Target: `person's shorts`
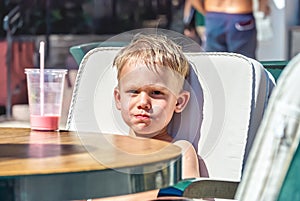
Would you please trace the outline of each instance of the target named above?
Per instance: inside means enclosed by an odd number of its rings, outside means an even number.
[[[257,33],[256,28],[255,19],[252,13],[246,14],[232,14],[213,12],[207,12],[205,19],[206,27],[206,44],[205,51],[212,52],[232,52],[241,54],[251,58],[255,58],[255,53],[257,45]]]

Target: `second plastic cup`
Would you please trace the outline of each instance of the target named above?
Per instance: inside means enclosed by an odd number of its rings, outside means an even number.
[[[41,78],[40,73],[40,69],[30,69],[26,68],[25,72],[27,79],[28,97],[30,112],[30,123],[31,129],[36,130],[46,130],[44,131],[58,130],[59,128],[60,118],[61,114],[64,84],[65,76],[68,70],[62,69],[44,69],[44,78]],[[40,81],[44,81],[41,83]]]

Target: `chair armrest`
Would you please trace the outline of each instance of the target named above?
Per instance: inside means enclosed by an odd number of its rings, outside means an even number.
[[[193,181],[190,185],[186,187],[183,193],[183,197],[192,198],[217,198],[230,199],[234,199],[234,198],[239,182],[233,181],[227,181],[219,180],[208,178],[200,178],[195,181]]]

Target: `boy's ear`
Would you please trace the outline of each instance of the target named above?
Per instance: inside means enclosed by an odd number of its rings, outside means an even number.
[[[114,96],[116,108],[119,110],[121,109],[120,93],[120,92],[118,87],[115,87],[114,90]]]
[[[178,113],[182,112],[186,106],[190,98],[190,93],[188,91],[185,91],[181,92],[177,99],[177,103],[175,107],[175,112]]]

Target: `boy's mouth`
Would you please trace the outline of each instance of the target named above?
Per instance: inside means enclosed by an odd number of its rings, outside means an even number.
[[[139,119],[140,120],[149,120],[150,118],[150,116],[146,114],[138,114],[134,116],[136,117],[135,118]]]

